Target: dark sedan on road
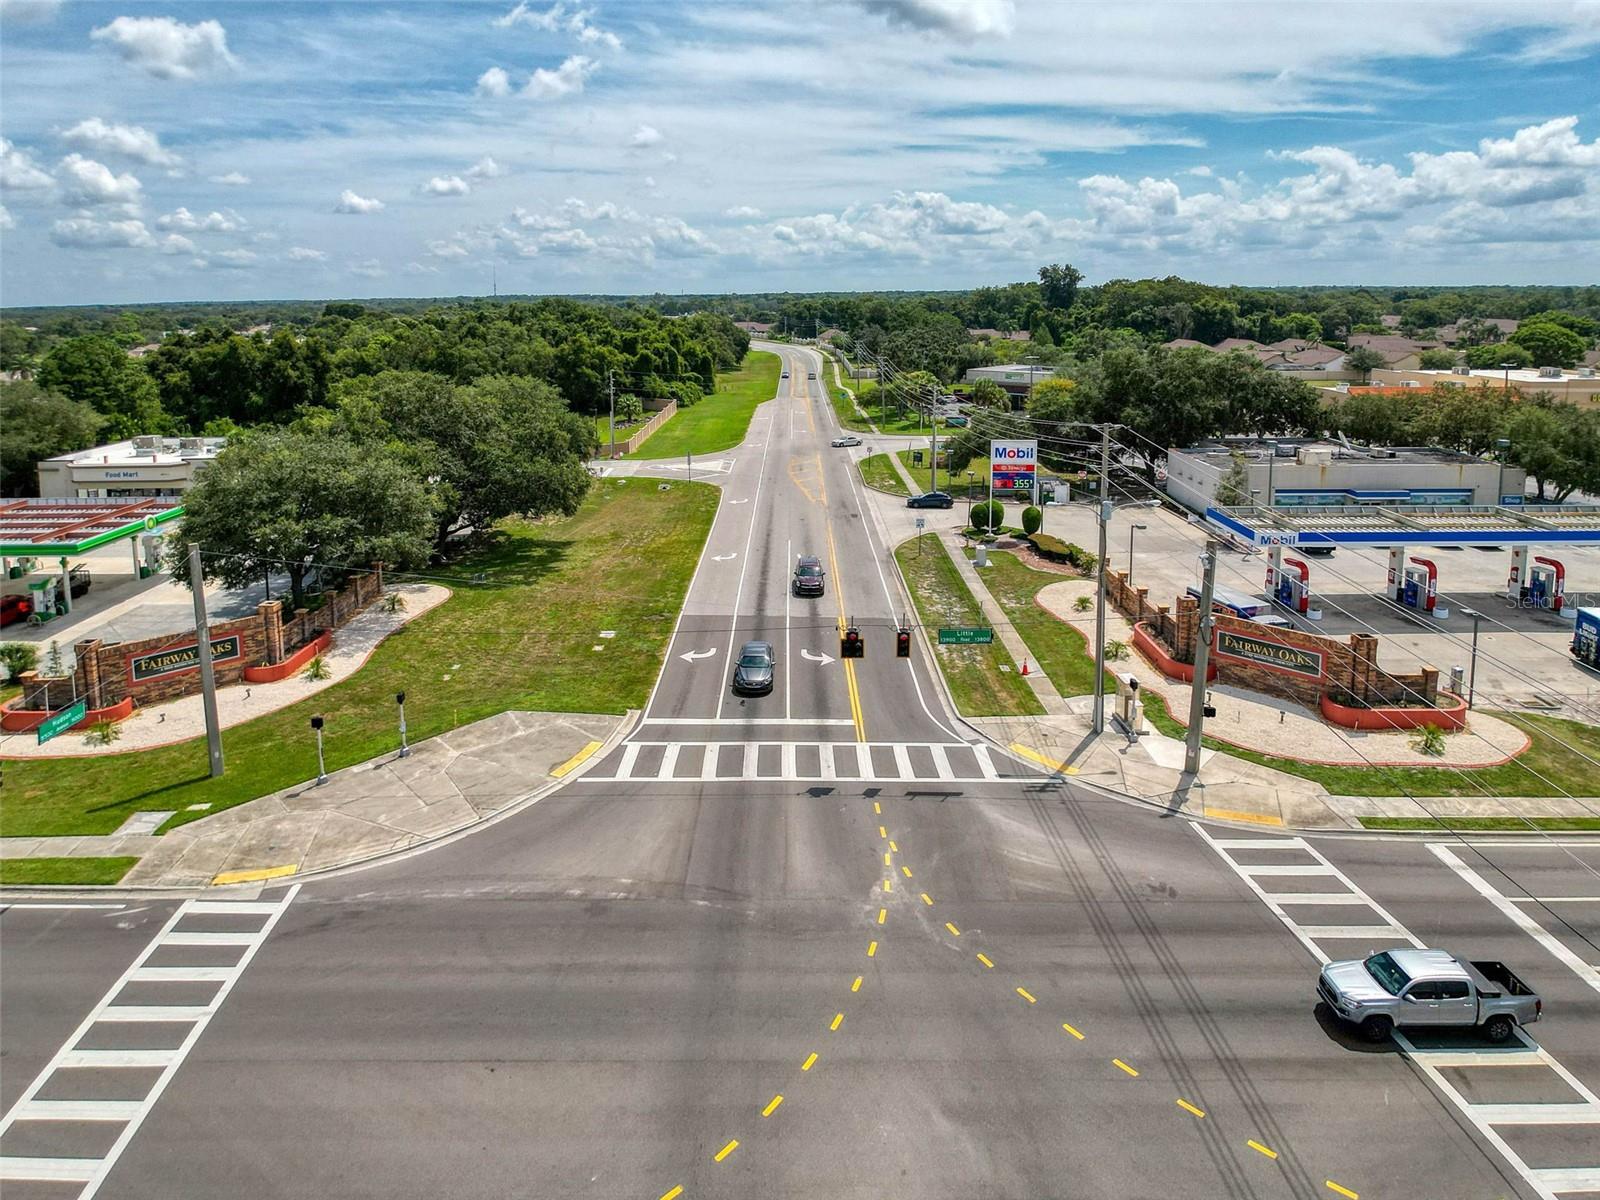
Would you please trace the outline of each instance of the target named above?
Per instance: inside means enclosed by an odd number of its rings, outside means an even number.
[[[820,597],[824,595],[824,579],[825,575],[818,557],[809,555],[799,557],[794,571],[792,585],[794,595],[804,597]]]
[[[773,689],[775,673],[775,658],[771,643],[760,641],[750,641],[742,646],[733,674],[732,685],[733,691],[738,694],[757,695],[770,693]]]
[[[952,509],[954,502],[953,497],[947,493],[935,491],[911,497],[907,501],[907,507],[915,509],[933,508],[942,509]]]

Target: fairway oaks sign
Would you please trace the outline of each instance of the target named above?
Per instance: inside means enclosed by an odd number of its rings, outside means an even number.
[[[142,683],[199,668],[198,642],[163,649],[158,651],[128,658],[129,683]],[[241,638],[236,634],[211,639],[212,660],[219,663],[239,658],[243,654]]]
[[[1036,440],[991,440],[991,477],[993,490],[1032,493],[1035,481],[1038,452]]]
[[[1246,636],[1227,629],[1218,629],[1216,636],[1216,652],[1220,655],[1316,680],[1322,679],[1325,672],[1325,656],[1317,651],[1261,638]]]

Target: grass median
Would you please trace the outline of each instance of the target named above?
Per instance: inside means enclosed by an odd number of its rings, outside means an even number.
[[[898,496],[909,496],[909,490],[901,476],[896,470],[888,454],[880,453],[863,458],[858,464],[862,480],[865,485],[876,490]]]
[[[1463,797],[1521,797],[1590,796],[1600,792],[1600,782],[1592,760],[1600,757],[1600,728],[1553,717],[1491,710],[1488,714],[1509,722],[1527,734],[1531,744],[1523,753],[1507,763],[1489,767],[1413,766],[1354,766],[1314,764],[1234,746],[1206,736],[1202,741],[1206,747],[1319,783],[1331,794],[1356,796]],[[1145,712],[1152,725],[1166,735],[1182,739],[1187,729],[1170,714],[1164,696],[1145,693]],[[1416,826],[1389,824],[1373,828],[1438,828],[1436,823],[1420,817]],[[1510,817],[1506,829],[1527,829],[1526,821]],[[1474,736],[1468,732],[1448,735],[1452,737]]]
[[[716,391],[689,407],[681,408],[637,450],[625,456],[629,459],[680,458],[687,454],[713,454],[731,449],[744,441],[752,415],[759,404],[776,396],[781,366],[779,354],[762,351],[750,351],[737,371],[719,376]]]
[[[1075,577],[1032,569],[1007,552],[990,552],[990,567],[983,572],[984,582],[1032,653],[1038,664],[1063,697],[1092,694],[1094,677],[1093,613],[1085,614],[1080,625],[1062,620],[1036,603],[1035,598],[1040,589]],[[1102,692],[1115,692],[1115,680],[1109,671],[1102,678]]]
[[[40,885],[110,886],[117,884],[140,859],[130,856],[116,857],[56,857],[0,859],[0,886],[18,887]]]
[[[308,726],[311,715],[324,715],[327,765],[330,772],[377,756],[397,747],[395,692],[405,691],[409,734],[416,741],[509,710],[619,713],[644,705],[718,504],[717,488],[679,483],[662,492],[652,480],[598,482],[574,518],[505,522],[483,549],[443,572],[455,592],[448,602],[416,618],[382,643],[357,674],[307,700],[223,732],[228,772],[216,781],[208,777],[205,739],[129,754],[8,761],[0,833],[7,837],[110,833],[136,810],[174,810],[169,826],[201,817],[311,778],[316,774],[315,742]],[[188,805],[205,803],[208,811],[187,812]]]
[[[999,641],[986,645],[954,646],[934,645],[933,657],[944,676],[958,709],[966,716],[1042,715],[1044,710],[1026,682],[1014,671],[1000,669],[1010,665]],[[921,625],[932,632],[941,627],[986,627],[987,619],[936,536],[926,535],[903,542],[895,551],[896,560],[914,600]]]

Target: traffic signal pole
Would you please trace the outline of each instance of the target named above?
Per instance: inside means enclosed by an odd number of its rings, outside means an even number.
[[[1199,773],[1207,692],[1206,680],[1209,666],[1209,653],[1214,621],[1212,610],[1217,566],[1217,543],[1210,541],[1202,555],[1204,573],[1200,603],[1199,624],[1194,655],[1194,670],[1186,744],[1184,773],[1194,778]]]

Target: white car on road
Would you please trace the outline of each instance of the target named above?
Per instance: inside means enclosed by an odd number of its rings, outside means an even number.
[[[862,439],[853,435],[846,435],[834,438],[831,442],[831,446],[836,448],[845,447],[857,447],[862,445]]]

